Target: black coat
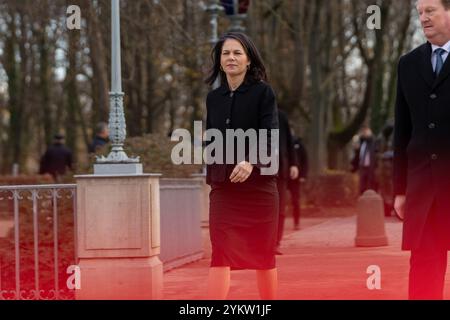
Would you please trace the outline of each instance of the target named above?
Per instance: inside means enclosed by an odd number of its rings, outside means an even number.
[[[72,152],[66,147],[60,143],[55,143],[50,146],[42,157],[40,163],[40,174],[50,173],[55,179],[60,175],[64,175],[67,169],[72,169]]]
[[[294,136],[293,141],[294,150],[296,154],[296,158],[299,166],[300,172],[299,176],[297,180],[299,180],[302,178],[306,179],[308,175],[308,171],[309,167],[308,158],[307,152],[302,140],[300,137],[295,137]]]
[[[361,148],[363,143],[366,142],[366,148],[368,148],[368,150],[370,158],[370,170],[374,173],[377,167],[377,156],[378,148],[376,139],[373,136],[369,138],[365,138],[361,137],[359,139],[359,147],[355,149],[353,158],[352,159],[351,164],[352,168],[352,172],[356,172],[360,169],[361,163],[364,160],[360,158],[361,153]]]
[[[428,42],[400,59],[398,69],[398,87],[395,116],[394,141],[394,194],[406,196],[404,229],[403,236],[403,250],[416,249],[420,241],[427,217],[434,200],[436,205],[437,218],[439,222],[438,228],[446,235],[446,244],[450,249],[450,110],[450,58],[447,58],[444,66],[438,78],[434,76],[431,60],[432,48]]]
[[[286,180],[290,180],[290,166],[298,166],[298,162],[296,154],[294,150],[293,139],[290,128],[287,116],[282,110],[278,110],[279,122],[279,172],[278,177]]]
[[[108,143],[108,139],[104,138],[100,136],[96,135],[93,140],[91,144],[88,147],[88,152],[91,153],[95,153],[105,145]]]
[[[278,116],[275,95],[271,87],[266,83],[261,81],[256,83],[243,83],[233,94],[228,87],[224,85],[208,93],[206,102],[207,108],[207,129],[217,129],[221,132],[225,143],[226,129],[241,129],[245,131],[249,129],[267,129],[269,134],[271,129],[278,129]],[[236,158],[234,164],[217,164],[207,165],[207,175],[206,179],[208,184],[217,183],[221,183],[227,181],[234,167],[239,162]],[[260,176],[260,169],[265,166],[260,163],[259,158],[247,182],[257,181]],[[270,138],[269,136],[267,148],[270,150]],[[223,149],[224,156],[226,156],[226,148]],[[246,152],[249,148],[255,146],[246,146]]]

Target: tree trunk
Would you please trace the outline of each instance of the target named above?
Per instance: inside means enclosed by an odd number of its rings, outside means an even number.
[[[19,163],[21,151],[21,137],[22,127],[20,95],[20,78],[21,78],[19,65],[16,59],[17,53],[17,47],[18,43],[16,33],[15,14],[11,14],[10,22],[8,20],[8,35],[5,41],[4,54],[4,67],[7,77],[9,102],[8,100],[8,110],[10,114],[8,138],[8,146],[3,171],[9,173],[13,163]]]
[[[93,105],[93,117],[92,115],[93,125],[100,121],[108,122],[109,101],[108,71],[106,60],[106,52],[104,46],[104,41],[100,27],[94,3],[91,1],[85,1],[88,8],[88,37],[90,50],[89,50],[91,62],[93,70],[93,84],[95,87],[95,92],[97,96],[95,100],[96,105]]]
[[[295,32],[293,35],[294,47],[294,73],[293,78],[291,82],[292,86],[290,91],[292,92],[291,99],[288,104],[287,111],[294,109],[302,108],[301,103],[303,99],[304,84],[305,74],[305,53],[303,39],[301,32],[302,32],[302,23],[303,19],[301,14],[304,8],[304,1],[298,0],[294,2],[294,13],[293,20]]]
[[[312,110],[312,117],[311,136],[310,140],[311,144],[311,159],[313,159],[310,170],[312,176],[316,176],[322,173],[325,168],[325,131],[324,120],[325,108],[324,101],[321,89],[322,81],[322,74],[321,69],[322,65],[321,61],[320,42],[320,24],[318,23],[320,18],[323,5],[323,0],[316,0],[313,10],[314,22],[312,26],[309,41],[309,62],[311,69],[310,79],[311,81],[311,97],[310,101]]]
[[[40,27],[36,32],[38,40],[39,69],[39,89],[40,99],[41,123],[43,124],[44,136],[45,142],[47,146],[51,144],[53,139],[53,127],[54,121],[51,106],[50,92],[51,78],[50,80],[51,72],[49,58],[49,44],[47,40],[46,28],[47,24],[44,18]]]
[[[79,122],[76,115],[79,114],[81,110],[81,106],[79,98],[79,94],[76,77],[78,73],[78,68],[77,57],[79,36],[77,31],[68,31],[68,47],[69,49],[67,54],[68,66],[66,73],[66,95],[67,103],[66,128],[66,141],[68,148],[73,151],[73,160],[76,164],[78,155],[77,148],[77,130]]]

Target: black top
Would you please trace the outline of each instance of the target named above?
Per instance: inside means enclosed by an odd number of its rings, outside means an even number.
[[[308,174],[308,157],[306,149],[301,138],[299,137],[294,137],[293,140],[294,149],[295,151],[299,167],[300,167],[300,173],[298,179],[298,180],[302,178],[307,178]]]
[[[246,132],[249,129],[268,129],[268,143],[267,148],[270,152],[271,148],[270,137],[270,129],[278,129],[278,116],[275,95],[272,89],[267,83],[261,81],[256,83],[244,83],[232,93],[227,85],[223,85],[209,93],[206,100],[207,110],[207,129],[217,129],[221,132],[224,143],[223,157],[225,162],[227,151],[225,138],[227,129],[241,129]],[[206,179],[208,184],[226,182],[228,179],[235,165],[239,162],[236,156],[236,147],[234,164],[215,164],[207,165],[207,175]],[[259,147],[246,143],[246,149],[245,160],[250,162],[255,166],[248,181],[256,181],[260,178],[265,177],[260,174],[261,167],[270,167],[272,164],[264,165],[259,156],[255,164],[248,157],[250,149],[255,148],[259,151]]]
[[[279,123],[279,178],[286,179],[290,179],[290,166],[298,166],[298,160],[296,154],[294,150],[293,140],[287,116],[283,111],[279,110],[278,109]]]
[[[432,52],[431,43],[426,43],[400,59],[398,70],[398,86],[395,123],[395,159],[394,163],[395,169],[394,184],[395,194],[405,194],[409,183],[408,174],[415,172],[413,181],[427,186],[429,191],[443,189],[449,186],[450,172],[449,168],[450,156],[450,58],[447,58],[438,78],[435,76],[431,62]],[[434,176],[433,185],[424,184],[425,180],[420,177]]]
[[[430,43],[426,43],[401,58],[398,67],[398,84],[396,105],[394,134],[395,138],[394,149],[394,194],[399,195],[406,195],[404,228],[403,237],[403,249],[414,249],[419,247],[421,234],[426,224],[428,215],[433,205],[440,230],[436,230],[436,235],[445,235],[447,238],[444,244],[446,248],[450,248],[450,217],[449,213],[450,203],[450,105],[450,58],[446,59],[445,63],[438,77],[435,76],[431,62],[432,50]]]
[[[364,162],[367,152],[369,157],[369,167],[371,170],[375,170],[377,166],[376,155],[377,157],[378,147],[376,139],[372,136],[368,138],[365,138],[361,136],[359,138],[359,148],[355,149],[353,158],[351,162],[352,168],[352,172],[356,172],[358,170],[362,167],[365,167]],[[365,143],[364,149],[365,151],[361,158],[361,150]]]
[[[106,144],[108,143],[108,139],[106,139],[100,136],[95,136],[91,144],[90,144],[88,149],[89,153],[95,153],[102,147]]]
[[[41,159],[40,166],[40,174],[51,173],[55,178],[59,175],[64,175],[67,168],[72,168],[72,152],[66,147],[60,143],[55,143],[49,147]]]

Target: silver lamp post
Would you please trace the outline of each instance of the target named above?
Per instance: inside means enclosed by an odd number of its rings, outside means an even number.
[[[160,250],[160,215],[159,174],[142,174],[142,166],[138,158],[130,160],[123,149],[126,133],[125,119],[123,107],[123,94],[121,86],[120,49],[119,0],[111,0],[112,24],[112,83],[110,97],[110,109],[109,128],[113,147],[107,158],[101,157],[94,166],[94,175],[85,175],[77,176],[76,245],[76,254],[81,274],[80,287],[75,293],[77,300],[139,300],[162,299],[163,285],[163,267],[159,258]]]
[[[223,7],[219,4],[219,0],[209,0],[209,4],[206,8],[206,12],[210,13],[211,37],[209,42],[210,42],[213,47],[218,41],[218,17],[219,13],[223,11]]]
[[[211,37],[209,41],[212,47],[214,47],[219,40],[218,33],[218,19],[219,13],[220,13],[225,9],[220,5],[219,0],[210,0],[209,4],[206,8],[206,12],[210,13]],[[220,80],[221,79],[217,78],[214,83],[212,87],[215,89],[219,87],[220,87]]]
[[[112,146],[110,153],[106,158],[104,156],[98,157],[94,166],[94,173],[102,174],[103,173],[140,173],[134,170],[138,167],[143,168],[139,163],[139,157],[135,158],[129,158],[125,152],[123,147],[126,136],[126,126],[123,102],[124,93],[122,92],[121,65],[120,38],[120,4],[119,0],[111,0],[111,51],[112,55],[111,66],[111,91],[109,94],[110,98],[109,127],[110,139]],[[131,164],[139,164],[140,166],[130,165]]]

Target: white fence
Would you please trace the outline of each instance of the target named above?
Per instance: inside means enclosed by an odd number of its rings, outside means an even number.
[[[74,291],[68,288],[66,283],[69,276],[66,271],[69,266],[76,265],[76,234],[75,230],[76,220],[76,185],[37,185],[33,186],[0,186],[0,299],[34,299],[74,299]],[[161,251],[160,258],[166,271],[199,259],[203,257],[201,221],[205,209],[203,181],[199,179],[160,179]]]

